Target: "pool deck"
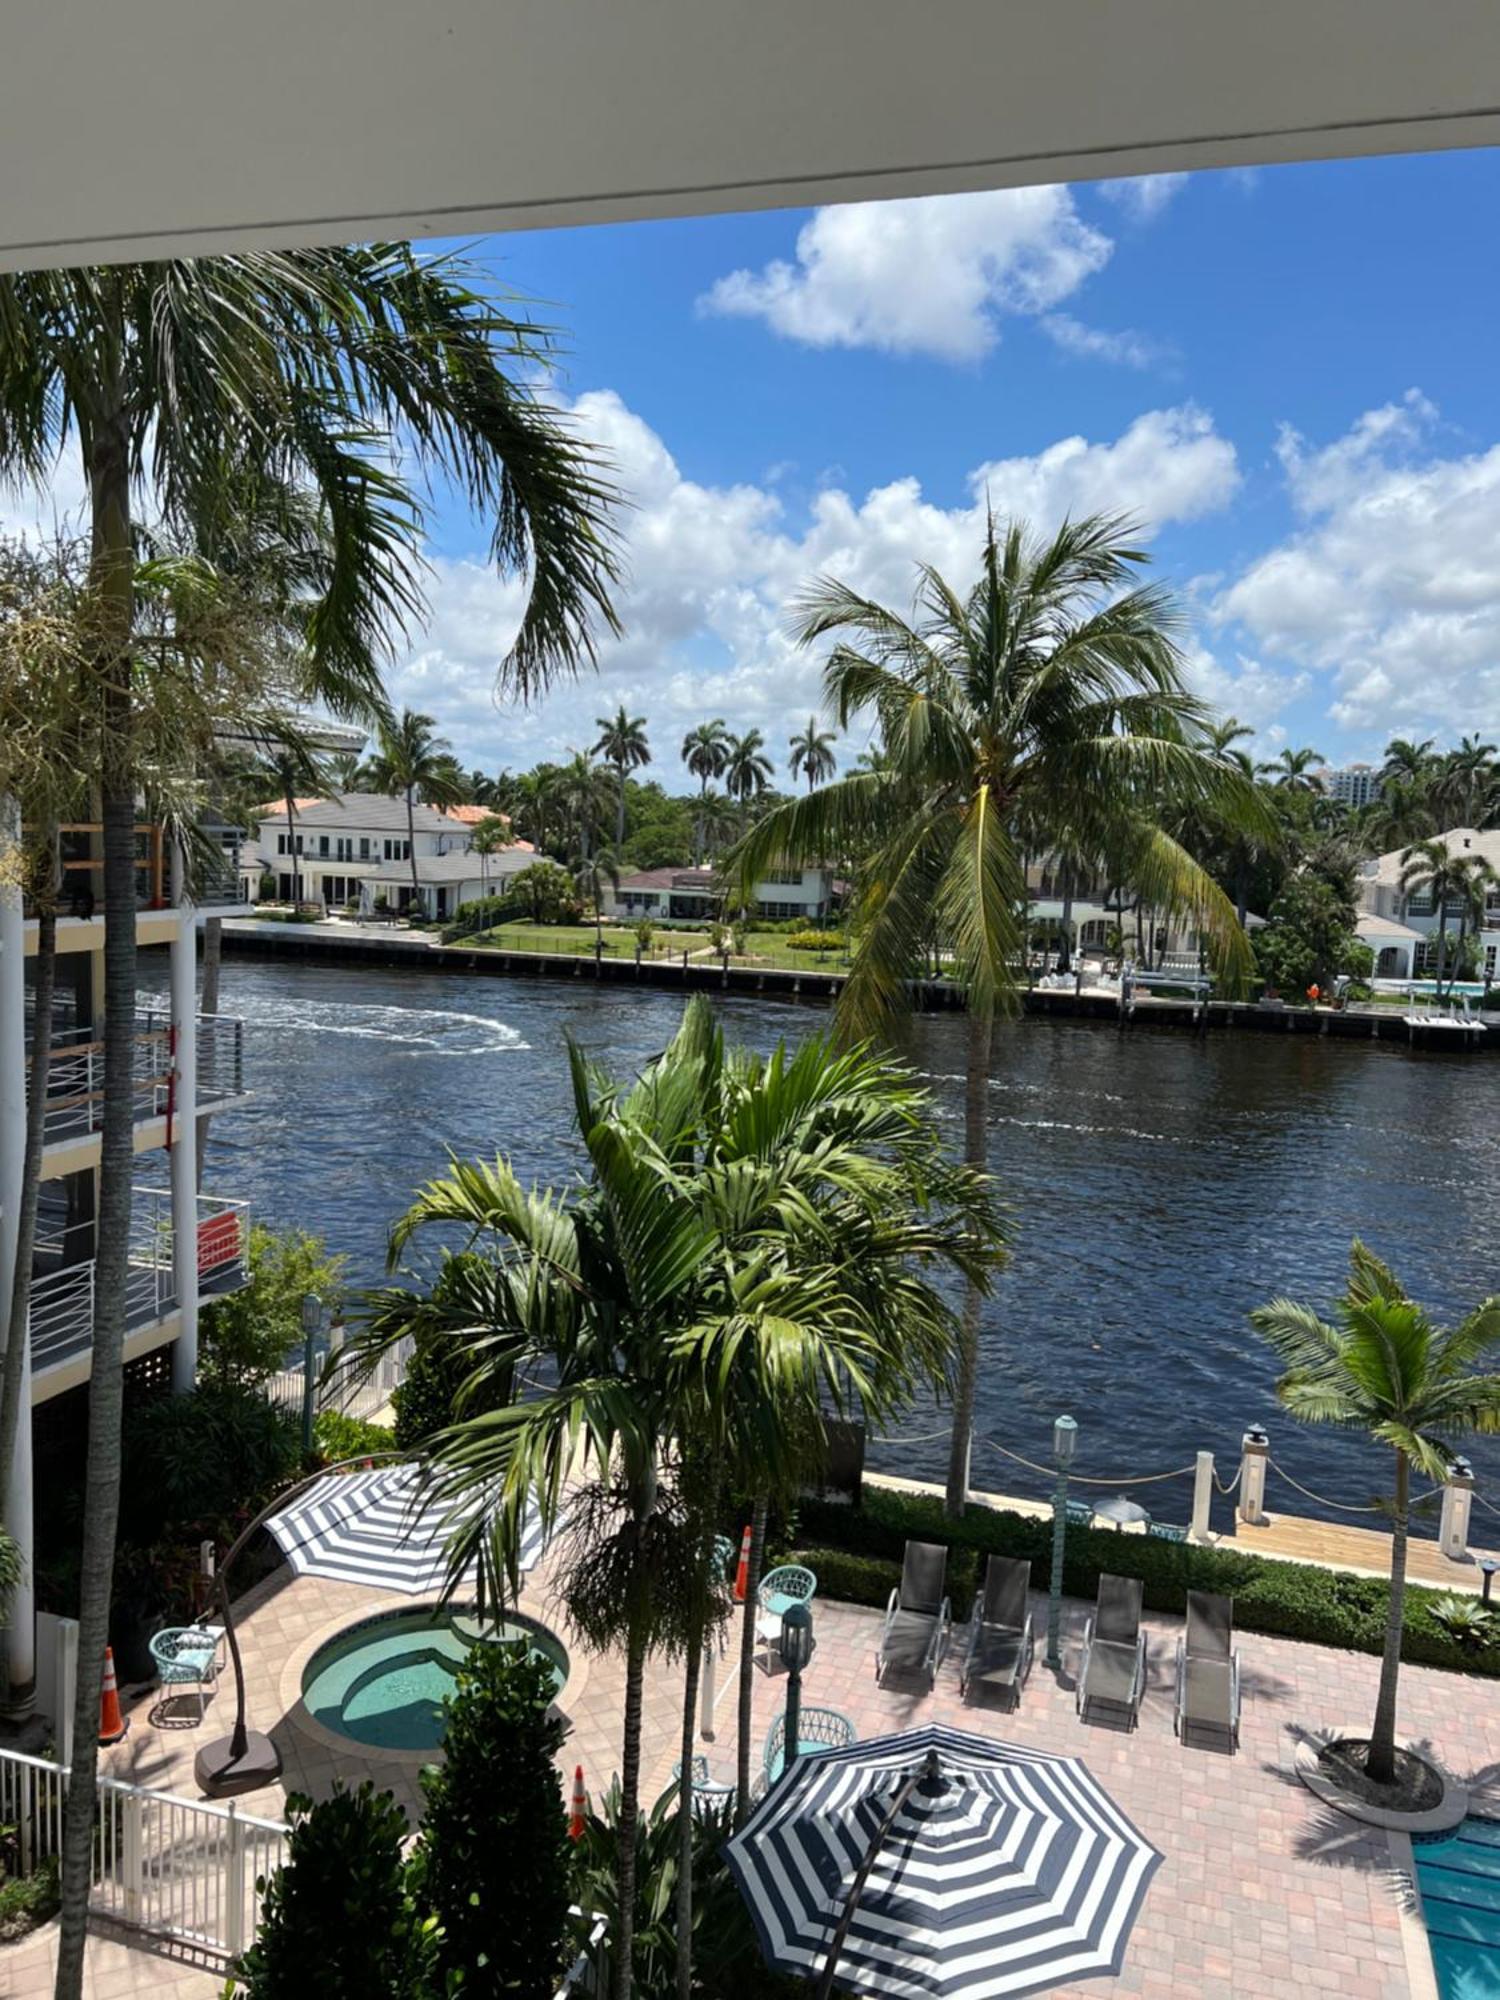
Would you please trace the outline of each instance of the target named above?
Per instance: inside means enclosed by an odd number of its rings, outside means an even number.
[[[879,1615],[850,1605],[816,1603],[817,1644],[803,1698],[847,1713],[863,1738],[936,1719],[1027,1745],[1080,1756],[1165,1858],[1132,1934],[1122,1974],[1056,1990],[1074,2000],[1130,1995],[1149,2000],[1330,1993],[1352,2000],[1400,2000],[1433,1992],[1400,1843],[1321,1808],[1292,1773],[1293,1754],[1304,1736],[1372,1711],[1378,1666],[1374,1659],[1247,1633],[1241,1641],[1245,1712],[1239,1754],[1179,1745],[1171,1727],[1173,1661],[1180,1620],[1148,1616],[1149,1686],[1138,1729],[1128,1734],[1102,1717],[1083,1725],[1074,1713],[1071,1676],[1086,1605],[1067,1603],[1063,1674],[1053,1676],[1038,1659],[1018,1712],[961,1702],[952,1655],[931,1694],[911,1685],[876,1688],[871,1667]],[[326,1796],[337,1773],[352,1783],[368,1776],[416,1809],[416,1765],[311,1732],[287,1695],[312,1648],[344,1622],[410,1601],[385,1592],[293,1576],[283,1569],[248,1593],[238,1608],[251,1720],[272,1733],[286,1761],[283,1784],[244,1798],[246,1811],[279,1815],[288,1789]],[[1409,1665],[1403,1672],[1401,1726],[1473,1790],[1477,1808],[1500,1813],[1500,1699],[1494,1682]],[[129,1736],[102,1759],[113,1775],[195,1796],[193,1754],[229,1724],[233,1683],[224,1682],[202,1726],[163,1728],[151,1720],[151,1697],[134,1702]],[[115,1932],[90,1943],[88,2000],[150,1994],[185,2000],[214,2000],[223,1974],[179,1961]],[[608,1656],[584,1660],[563,1701],[573,1724],[563,1763],[583,1763],[590,1788],[600,1790],[617,1765],[624,1663]],[[681,1672],[652,1664],[645,1698],[643,1799],[656,1797],[677,1754]],[[10,2000],[41,2000],[51,1992],[55,1926],[0,1952],[0,1988]],[[703,1746],[716,1776],[733,1774],[735,1681],[727,1665],[719,1680],[717,1741]],[[781,1674],[756,1671],[756,1747],[785,1697]],[[544,1572],[530,1584],[521,1608],[563,1630]]]

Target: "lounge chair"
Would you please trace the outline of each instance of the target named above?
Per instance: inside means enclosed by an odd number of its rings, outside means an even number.
[[[1077,1713],[1086,1720],[1091,1701],[1125,1710],[1133,1729],[1145,1685],[1145,1637],[1140,1628],[1142,1585],[1139,1580],[1100,1574],[1095,1612],[1086,1625],[1076,1691]]]
[[[1031,1668],[1034,1647],[1031,1615],[1028,1606],[1030,1562],[989,1555],[982,1598],[976,1599],[970,1627],[970,1636],[961,1669],[960,1686],[965,1700],[975,1685],[1007,1689],[1013,1706],[1019,1703],[1021,1688]]]
[[[926,1673],[931,1688],[948,1642],[951,1624],[951,1605],[944,1591],[947,1547],[908,1541],[905,1545],[902,1579],[890,1598],[876,1658],[876,1680],[882,1685],[887,1671],[893,1667],[899,1672]]]
[[[1240,1676],[1238,1651],[1233,1646],[1233,1599],[1208,1592],[1188,1591],[1186,1630],[1177,1647],[1174,1728],[1184,1740],[1190,1726],[1214,1730],[1227,1735],[1231,1749],[1238,1747],[1240,1719]]]

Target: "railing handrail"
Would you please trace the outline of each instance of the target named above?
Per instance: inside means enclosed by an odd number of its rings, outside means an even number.
[[[156,1788],[135,1785],[101,1772],[98,1778],[99,1786],[121,1796],[131,1796],[186,1809],[198,1814],[223,1821],[233,1817],[241,1825],[265,1832],[285,1835],[290,1831],[289,1824],[244,1812],[236,1804],[224,1805],[212,1801],[193,1799]],[[70,1778],[69,1768],[55,1760],[0,1747],[0,1761],[29,1768],[63,1781]]]

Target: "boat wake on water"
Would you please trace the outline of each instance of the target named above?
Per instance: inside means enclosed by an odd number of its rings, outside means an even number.
[[[244,1016],[250,1031],[291,1032],[354,1037],[385,1043],[395,1054],[460,1056],[469,1057],[524,1051],[530,1046],[518,1030],[501,1021],[456,1010],[285,998],[262,996]]]

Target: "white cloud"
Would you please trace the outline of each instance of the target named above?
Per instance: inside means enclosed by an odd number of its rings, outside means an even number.
[[[1318,448],[1288,429],[1277,448],[1299,528],[1257,560],[1221,595],[1216,608],[1221,621],[1239,623],[1260,650],[1331,676],[1328,717],[1342,728],[1367,733],[1454,732],[1500,726],[1500,445],[1456,457],[1437,454],[1438,412],[1418,391],[1363,415],[1344,436]]]
[[[1151,527],[1197,517],[1229,500],[1239,479],[1232,447],[1196,409],[1148,412],[1113,440],[1066,439],[1035,456],[993,460],[974,469],[961,504],[947,508],[926,496],[917,478],[899,478],[856,497],[839,486],[824,487],[794,522],[778,496],[761,485],[708,486],[685,477],[658,434],[610,391],[585,394],[574,407],[581,430],[613,453],[620,485],[636,502],[621,518],[630,574],[618,600],[626,634],[601,650],[601,673],[559,687],[530,710],[495,707],[495,671],[513,636],[523,600],[519,586],[498,582],[481,561],[439,561],[432,582],[433,614],[426,634],[392,678],[392,698],[433,712],[465,761],[518,768],[595,740],[594,719],[623,701],[649,719],[658,775],[673,789],[685,784],[676,750],[688,726],[719,713],[736,729],[761,727],[780,765],[789,732],[818,701],[819,662],[795,648],[786,634],[786,607],[813,576],[827,572],[882,600],[904,607],[911,597],[915,561],[929,559],[962,588],[973,578],[988,499],[999,513],[1023,513],[1041,528],[1071,512],[1129,509]]]
[[[1166,208],[1188,182],[1189,175],[1183,172],[1106,179],[1097,183],[1097,191],[1106,199],[1118,207],[1131,221],[1144,222],[1152,220]]]
[[[1153,365],[1161,358],[1159,348],[1145,336],[1132,330],[1108,331],[1088,326],[1068,314],[1050,314],[1043,317],[1040,323],[1044,332],[1064,351],[1083,358],[1099,359],[1115,364],[1143,370]]]
[[[721,278],[698,303],[708,313],[761,318],[782,336],[818,347],[868,347],[901,354],[920,353],[955,362],[976,361],[996,345],[1002,316],[1043,313],[1073,293],[1110,256],[1110,239],[1083,221],[1067,188],[1045,186],[818,209],[798,234],[794,263],[777,259],[757,272],[742,268]]]
[[[1192,690],[1223,715],[1232,716],[1258,732],[1278,736],[1285,732],[1274,727],[1276,716],[1307,692],[1312,680],[1308,672],[1280,673],[1267,668],[1258,660],[1241,654],[1229,665],[1196,641],[1186,649],[1188,683]]]

